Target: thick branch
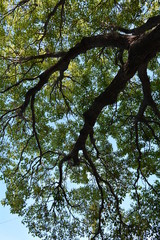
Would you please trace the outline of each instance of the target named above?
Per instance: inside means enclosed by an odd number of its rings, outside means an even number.
[[[27,62],[32,60],[41,59],[43,60],[47,58],[58,58],[62,57],[67,53],[63,52],[59,52],[55,53],[49,52],[50,53],[40,54],[42,55],[31,56],[25,57],[21,57],[17,60],[19,63],[23,62]]]
[[[98,96],[94,101],[90,107],[84,114],[85,123],[81,131],[80,132],[79,138],[77,140],[73,150],[72,153],[75,157],[74,160],[77,161],[77,165],[78,163],[78,157],[75,155],[78,155],[78,151],[84,148],[85,143],[88,136],[92,131],[95,123],[98,117],[102,110],[105,106],[110,105],[116,102],[119,94],[125,87],[129,79],[133,77],[136,72],[138,68],[142,63],[146,61],[148,62],[153,56],[153,52],[155,52],[155,50],[152,43],[150,43],[150,38],[151,38],[150,34],[148,34],[139,40],[135,41],[135,43],[130,45],[132,46],[131,47],[129,53],[128,62],[121,68],[116,76],[109,86],[107,87],[105,91]],[[157,39],[158,49],[159,51],[160,43],[160,25],[151,33],[152,37]]]
[[[156,16],[155,16],[148,19],[146,23],[145,23],[139,27],[132,29],[126,29],[122,27],[116,26],[110,26],[108,29],[118,30],[118,31],[128,34],[138,35],[142,34],[151,29],[159,24],[160,24],[160,15]]]
[[[152,97],[151,93],[151,89],[150,82],[149,78],[147,74],[147,62],[146,64],[142,64],[139,68],[138,75],[139,73],[139,77],[142,83],[144,98],[144,105],[147,105],[145,106],[146,108],[148,104],[151,108],[152,108],[154,112],[160,120],[160,112],[155,102]]]
[[[37,85],[29,90],[26,94],[24,103],[23,104],[21,108],[23,113],[24,112],[30,101],[31,96],[41,90],[43,86],[47,83],[49,78],[54,72],[59,71],[63,71],[63,72],[67,69],[69,64],[71,60],[75,58],[79,55],[91,49],[99,47],[116,47],[125,49],[129,49],[129,42],[134,40],[134,38],[126,35],[126,36],[116,33],[109,33],[111,34],[104,35],[100,35],[89,37],[84,37],[81,42],[77,44],[66,53],[64,57],[63,57],[54,65],[49,68],[41,74],[39,76],[40,80]]]

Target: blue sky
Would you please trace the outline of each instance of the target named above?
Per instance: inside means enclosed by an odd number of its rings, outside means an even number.
[[[3,207],[0,203],[0,239],[3,240],[40,240],[40,239],[36,237],[32,237],[31,234],[28,234],[28,230],[21,222],[22,219],[16,215],[14,214],[10,214],[9,207]],[[0,180],[0,201],[4,198],[5,194],[5,185]]]

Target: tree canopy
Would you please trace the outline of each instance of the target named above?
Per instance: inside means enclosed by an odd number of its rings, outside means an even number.
[[[86,237],[88,239],[147,239],[151,237],[158,238],[159,234],[160,205],[159,196],[160,184],[158,180],[160,175],[160,52],[160,28],[159,1],[129,0],[42,0],[2,0],[0,4],[0,136],[0,178],[7,184],[6,197],[2,203],[10,206],[11,212],[23,217],[23,221],[27,226],[32,234],[46,240],[53,239],[73,239]]]

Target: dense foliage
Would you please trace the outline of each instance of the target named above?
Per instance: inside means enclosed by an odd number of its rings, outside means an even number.
[[[3,204],[10,205],[12,213],[17,213],[22,216],[31,233],[45,240],[54,239],[103,239],[158,239],[159,234],[160,204],[159,198],[160,184],[158,180],[160,176],[160,56],[160,28],[159,1],[129,0],[36,0],[2,0],[0,4],[0,135],[0,167],[1,173],[0,178],[5,181],[7,189]]]

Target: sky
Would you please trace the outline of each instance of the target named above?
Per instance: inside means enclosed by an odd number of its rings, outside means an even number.
[[[32,237],[32,235],[28,233],[28,229],[21,223],[22,218],[15,214],[11,214],[8,206],[4,207],[3,207],[0,202],[0,238],[2,240],[40,240],[40,239],[36,237]],[[5,186],[1,180],[0,183],[0,201],[5,197]]]

